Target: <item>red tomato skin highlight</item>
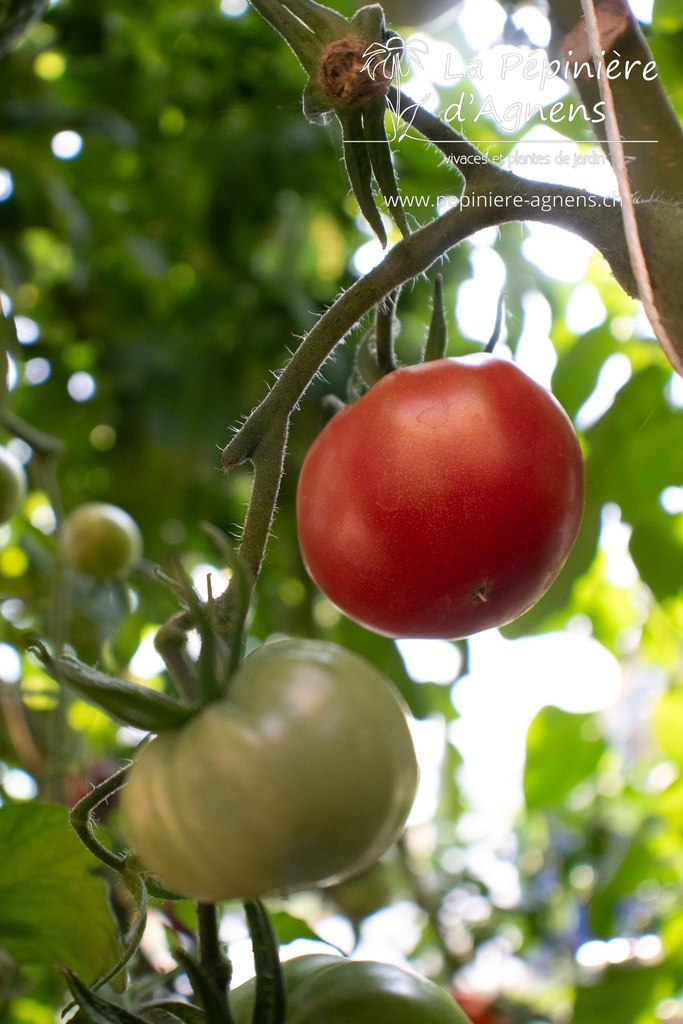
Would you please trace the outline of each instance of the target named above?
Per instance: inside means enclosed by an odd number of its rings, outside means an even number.
[[[570,419],[552,395],[513,364],[486,353],[401,368],[385,376],[356,402],[337,413],[314,442],[302,466],[297,495],[298,540],[307,570],[322,592],[346,615],[374,632],[390,637],[460,638],[512,621],[537,602],[556,578],[576,539],[583,513],[583,459]]]

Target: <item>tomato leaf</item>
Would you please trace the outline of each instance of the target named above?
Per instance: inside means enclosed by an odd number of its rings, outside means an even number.
[[[66,682],[82,696],[122,723],[146,731],[157,733],[170,729],[177,729],[195,715],[198,709],[181,703],[150,688],[109,676],[71,657],[53,657],[44,645],[34,641],[31,647],[50,674],[59,682]]]
[[[628,1007],[628,1014],[631,1020],[642,1019],[641,1014],[649,1008],[657,990],[657,986],[662,983],[664,971],[663,965],[641,968],[629,966],[608,968],[601,977],[600,983],[579,988],[572,1018],[572,1024],[594,1024],[597,1020],[602,1024],[624,1024],[624,1008]]]
[[[84,1017],[91,1024],[145,1024],[143,1019],[108,1001],[92,992],[73,972],[66,970],[63,972],[70,990]]]
[[[527,810],[560,806],[571,790],[595,771],[605,750],[604,739],[597,733],[594,716],[587,714],[574,714],[563,711],[553,706],[545,706],[531,722],[527,736],[527,750],[523,784]]]
[[[306,939],[317,942],[327,942],[310,927],[307,922],[284,911],[271,913],[271,920],[281,945],[286,945],[298,939]]]
[[[120,950],[116,926],[110,910],[104,881],[93,874],[97,861],[81,844],[69,825],[67,810],[61,806],[26,803],[0,807],[0,946],[20,964],[50,968],[57,964],[67,965],[91,981],[108,969],[119,958]]]

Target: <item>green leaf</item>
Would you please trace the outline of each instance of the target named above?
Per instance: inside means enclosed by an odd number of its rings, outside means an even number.
[[[604,738],[595,734],[595,718],[587,714],[574,714],[563,711],[553,706],[547,706],[542,709],[532,721],[527,734],[527,749],[523,783],[526,804],[528,810],[560,807],[571,790],[595,771],[605,750]]]
[[[640,886],[644,884],[650,886],[656,883],[676,883],[676,868],[654,852],[652,848],[653,844],[647,830],[643,829],[638,835],[621,843],[615,838],[608,853],[609,862],[602,867],[601,875],[607,879],[592,895],[589,905],[590,924],[595,937],[607,940],[613,936],[618,925],[619,915],[624,910],[624,902],[631,906]]]
[[[665,756],[676,762],[679,767],[683,767],[683,686],[679,685],[666,690],[658,697],[653,706],[652,719],[655,737]]]
[[[668,486],[679,485],[683,477],[683,447],[680,443],[683,426],[683,412],[671,408],[664,396],[670,374],[659,366],[651,366],[631,378],[618,393],[611,408],[586,434],[590,452],[586,465],[586,500],[615,501],[622,509],[625,521],[632,524],[648,520],[662,490]]]
[[[669,515],[653,503],[652,514],[648,519],[634,523],[629,545],[630,553],[643,581],[648,585],[660,602],[679,593],[683,576],[683,519]]]
[[[271,921],[277,935],[280,945],[286,945],[298,939],[306,939],[318,942],[326,942],[321,936],[314,931],[307,922],[284,911],[271,913]]]
[[[661,32],[674,33],[683,29],[683,11],[681,7],[680,0],[655,0],[652,17],[652,26],[656,31]]]
[[[80,1008],[83,1018],[91,1024],[145,1024],[143,1019],[108,1001],[92,992],[72,971],[64,971],[67,982],[74,998]]]
[[[82,845],[68,824],[68,811],[61,806],[27,803],[0,807],[0,944],[19,964],[51,968],[55,965],[67,965],[89,980],[93,980],[106,971],[120,956],[120,948],[116,926],[110,910],[104,882],[93,873],[98,862]]]
[[[644,968],[629,966],[608,969],[602,976],[598,984],[579,988],[571,1024],[623,1024],[640,1020],[640,1015],[650,1004],[653,999],[656,988],[664,973],[663,964],[656,967]]]

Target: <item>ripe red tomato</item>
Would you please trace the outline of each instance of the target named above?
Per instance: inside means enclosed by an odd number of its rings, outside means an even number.
[[[508,1024],[507,1019],[497,1012],[492,1006],[491,1000],[480,996],[453,990],[451,994],[459,1006],[467,1015],[472,1024]]]
[[[314,442],[305,460],[298,484],[297,511],[300,548],[308,572],[324,594],[350,618],[373,631],[391,637],[459,638],[512,621],[537,602],[554,581],[571,549],[580,526],[583,504],[583,465],[580,447],[569,418],[551,394],[513,364],[486,353],[401,368],[385,376],[357,401],[336,414]]]

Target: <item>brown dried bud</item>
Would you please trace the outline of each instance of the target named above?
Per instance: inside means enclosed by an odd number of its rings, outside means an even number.
[[[346,37],[332,42],[323,51],[318,62],[318,81],[326,96],[339,104],[350,106],[364,103],[379,94],[387,94],[391,79],[391,59],[378,59],[377,44],[370,44],[365,40],[355,37]]]

